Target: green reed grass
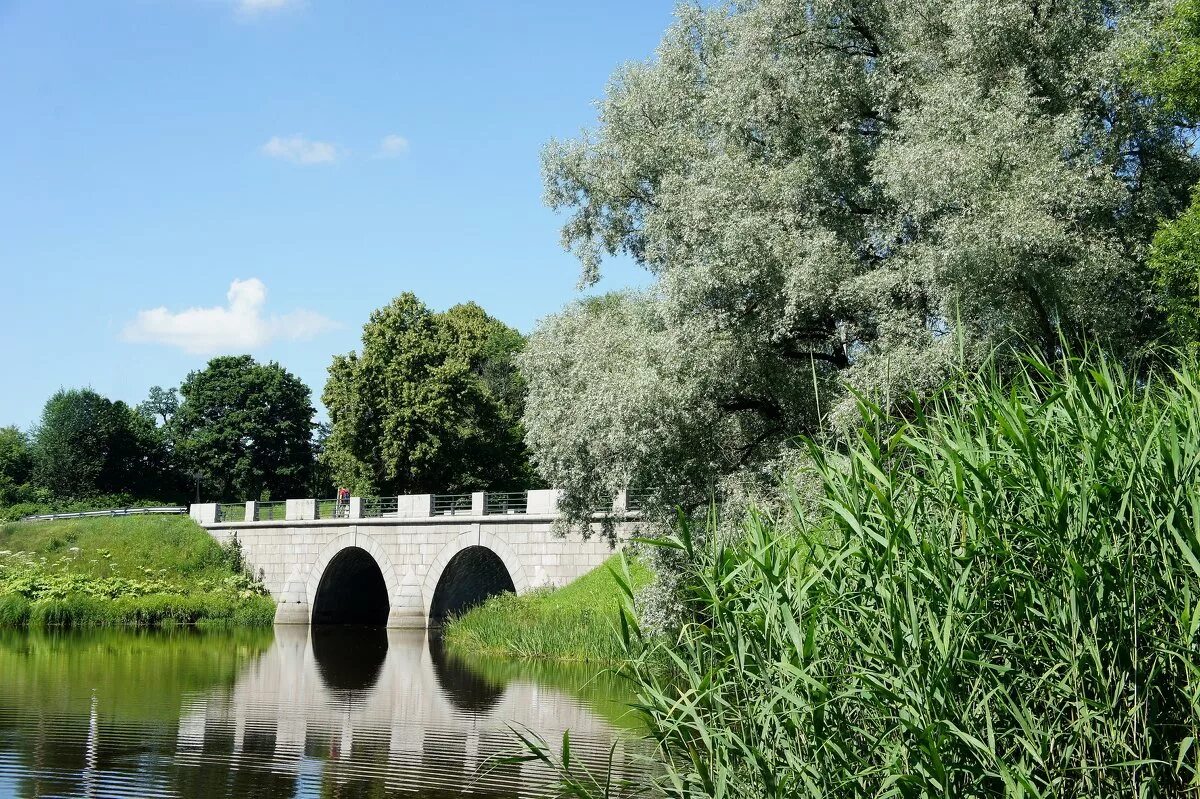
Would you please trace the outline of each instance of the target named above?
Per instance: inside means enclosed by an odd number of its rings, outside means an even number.
[[[1102,355],[1054,363],[1028,358],[1016,374],[967,378],[900,422],[864,403],[862,433],[839,453],[812,448],[824,489],[825,513],[813,519],[796,504],[789,519],[773,520],[751,514],[741,536],[708,534],[702,547],[686,522],[663,545],[681,550],[689,564],[684,580],[686,619],[675,638],[644,639],[626,611],[627,676],[632,680],[663,770],[651,793],[675,797],[1162,797],[1199,795],[1200,667],[1200,386],[1191,370],[1139,379]],[[531,758],[549,759],[562,770],[566,796],[607,796],[635,790],[580,773],[565,741],[560,753],[528,734]]]

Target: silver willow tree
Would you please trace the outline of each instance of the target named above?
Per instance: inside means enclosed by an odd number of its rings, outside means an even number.
[[[596,282],[605,256],[629,255],[656,278],[649,291],[579,302],[541,325],[521,359],[530,390],[524,422],[537,467],[551,484],[565,488],[564,508],[580,517],[624,485],[688,487],[700,501],[719,479],[765,475],[784,458],[791,438],[845,424],[854,410],[849,387],[884,402],[935,386],[959,361],[974,362],[999,344],[1020,339],[1050,351],[1064,338],[1102,341],[1117,352],[1131,352],[1158,331],[1145,255],[1156,221],[1181,209],[1197,168],[1177,119],[1125,79],[1128,54],[1139,50],[1160,12],[1150,3],[1028,0],[876,0],[817,2],[762,0],[704,8],[681,7],[652,61],[622,67],[606,90],[597,130],[548,146],[543,157],[548,204],[571,211],[562,238],[582,263],[582,285]]]

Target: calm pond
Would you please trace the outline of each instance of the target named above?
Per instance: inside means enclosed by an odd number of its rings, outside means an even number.
[[[277,627],[275,631],[201,632],[0,632],[0,797],[100,796],[123,797],[346,797],[419,796],[533,797],[547,795],[547,773],[531,765],[495,765],[490,759],[519,751],[508,725],[524,726],[555,742],[570,728],[573,752],[601,770],[614,743],[616,768],[631,777],[636,771],[635,741],[620,684],[601,674],[537,664],[467,661],[450,655],[422,632],[358,628]]]

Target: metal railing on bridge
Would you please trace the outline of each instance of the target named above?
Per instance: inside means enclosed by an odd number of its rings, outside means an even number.
[[[433,495],[431,505],[432,516],[444,515],[463,515],[470,514],[472,509],[472,494],[455,494]]]
[[[399,499],[395,496],[389,497],[364,497],[361,501],[361,518],[378,518],[398,516],[399,512]]]
[[[216,521],[220,522],[241,522],[248,521],[246,518],[246,502],[239,503],[221,503],[217,505]]]
[[[524,491],[517,492],[486,492],[485,514],[523,514],[527,512],[528,506],[528,492]]]
[[[265,501],[256,503],[256,520],[268,520],[273,521],[286,519],[286,501]]]

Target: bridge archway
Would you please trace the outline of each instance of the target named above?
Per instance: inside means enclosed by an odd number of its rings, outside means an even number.
[[[399,581],[395,570],[381,545],[371,537],[352,528],[326,545],[318,556],[307,578],[306,593],[310,606],[309,621],[312,625],[347,624],[386,625],[396,610]]]
[[[358,547],[346,547],[337,553],[324,569],[314,597],[311,621],[312,625],[357,625],[386,626],[390,610],[389,593],[380,567],[367,551]]]
[[[422,592],[425,605],[426,618],[430,624],[438,624],[448,616],[461,612],[493,595],[507,591],[526,592],[530,586],[525,570],[509,546],[498,537],[481,531],[476,524],[472,530],[465,532],[446,545],[435,559],[425,578]]]

